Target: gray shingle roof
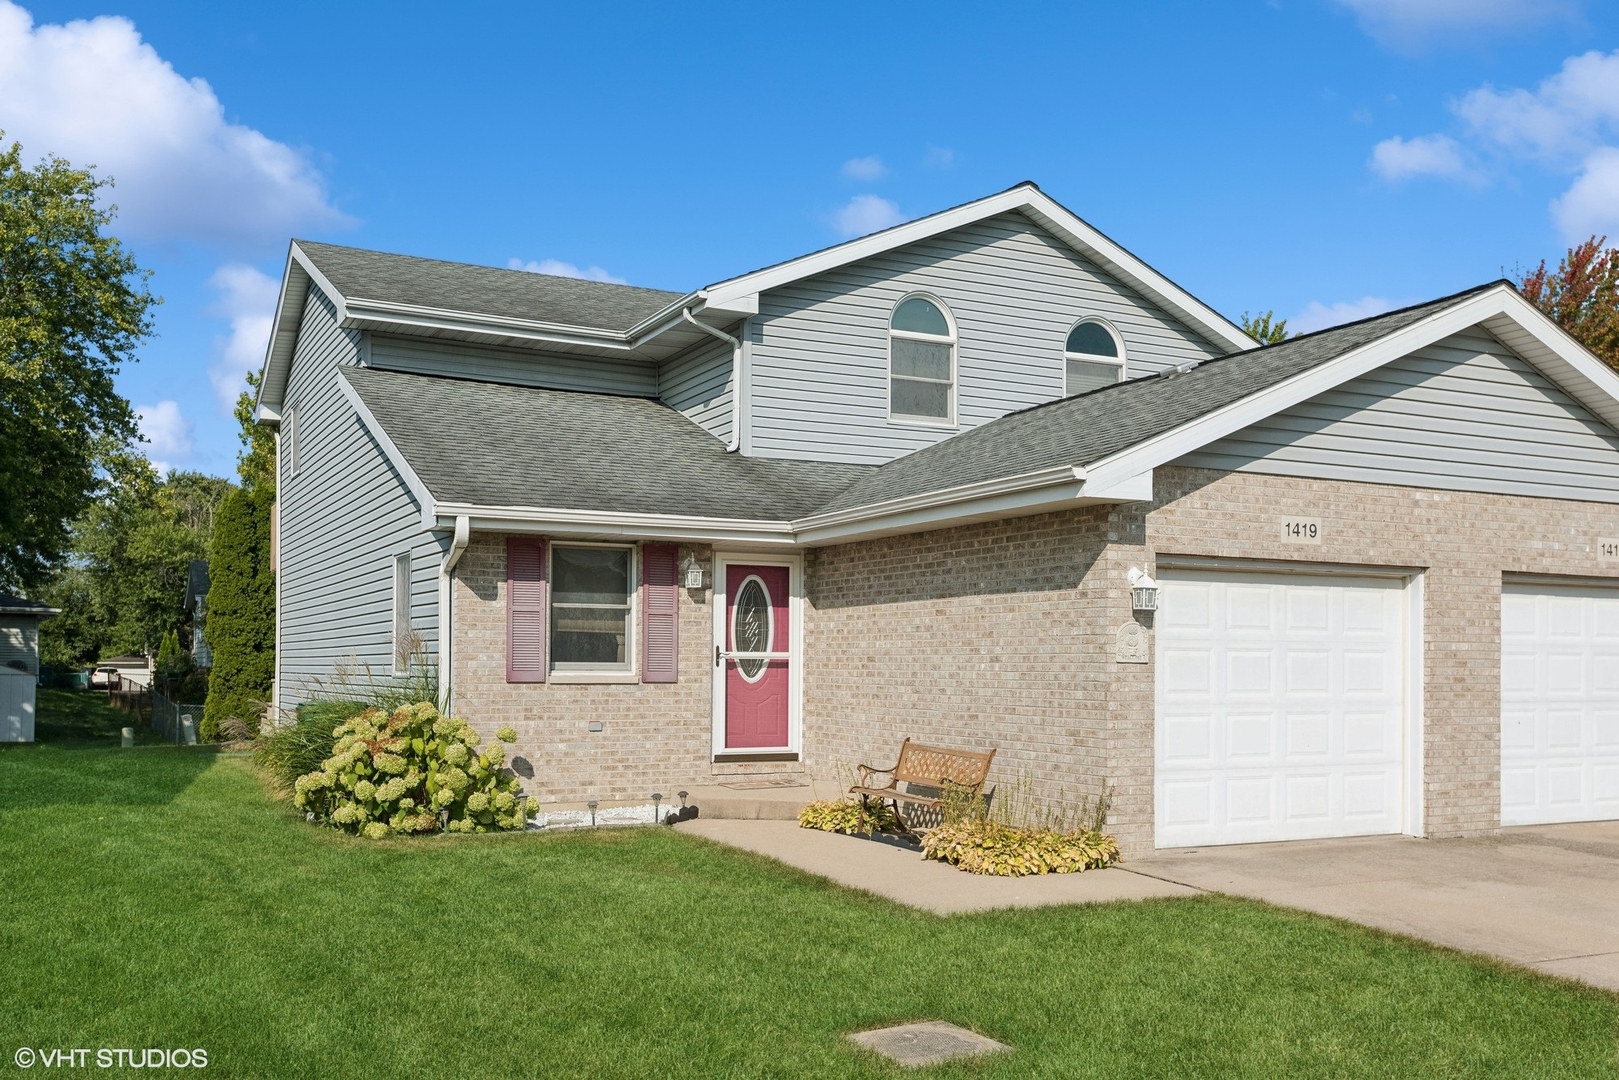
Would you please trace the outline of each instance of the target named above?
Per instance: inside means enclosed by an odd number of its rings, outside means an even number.
[[[1206,361],[1185,374],[1136,379],[1008,415],[887,464],[838,494],[820,509],[846,509],[1064,465],[1088,465],[1171,430],[1444,309],[1497,283],[1491,283],[1437,300],[1260,348]]]
[[[345,298],[373,300],[612,331],[625,331],[682,297],[681,293],[514,270],[399,255],[300,240],[296,244]]]
[[[0,613],[10,614],[45,615],[59,614],[59,610],[41,602],[5,593],[0,593]]]
[[[511,386],[348,367],[342,373],[434,496],[441,501],[490,506],[516,506],[782,521],[807,514],[874,467],[754,458],[726,453],[723,444],[674,409],[650,399]]]

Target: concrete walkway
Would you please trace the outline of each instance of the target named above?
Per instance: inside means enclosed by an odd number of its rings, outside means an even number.
[[[808,872],[936,914],[1222,892],[1346,919],[1619,991],[1619,822],[1510,829],[1492,837],[1454,840],[1375,837],[1162,851],[1115,868],[1076,874],[1003,879],[970,875],[942,863],[922,860],[915,850],[882,841],[801,829],[794,822],[769,820],[702,820],[676,826],[683,831],[764,855]]]
[[[849,887],[872,892],[907,905],[943,915],[1005,908],[1195,895],[1197,889],[1111,868],[1071,874],[1005,878],[967,874],[947,864],[923,859],[915,849],[887,842],[799,828],[796,822],[767,820],[712,820],[702,818],[677,825],[676,829],[766,856]]]
[[[1505,830],[1494,837],[1451,840],[1378,837],[1162,851],[1128,863],[1133,872],[1200,889],[1238,895],[1351,920],[1619,991],[1619,821]]]

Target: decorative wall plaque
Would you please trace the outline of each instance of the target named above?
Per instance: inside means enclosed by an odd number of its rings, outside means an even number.
[[[1145,664],[1149,662],[1149,647],[1147,631],[1139,624],[1133,621],[1120,625],[1116,634],[1116,662],[1123,663]]]

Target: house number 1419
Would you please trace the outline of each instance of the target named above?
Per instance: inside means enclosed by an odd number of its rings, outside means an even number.
[[[1319,520],[1311,518],[1284,518],[1281,522],[1281,537],[1284,543],[1320,545],[1322,536],[1322,528]]]

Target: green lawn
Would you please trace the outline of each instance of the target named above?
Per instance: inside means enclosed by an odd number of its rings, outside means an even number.
[[[247,760],[195,748],[102,746],[81,726],[79,741],[0,749],[0,1026],[3,1062],[19,1047],[206,1047],[209,1075],[284,1077],[826,1077],[902,1075],[849,1047],[842,1033],[909,1019],[940,1018],[977,1029],[1017,1048],[1007,1057],[926,1076],[1347,1076],[1614,1077],[1619,998],[1321,919],[1215,897],[943,918],[924,915],[663,828],[365,843],[313,827],[270,798]]]

